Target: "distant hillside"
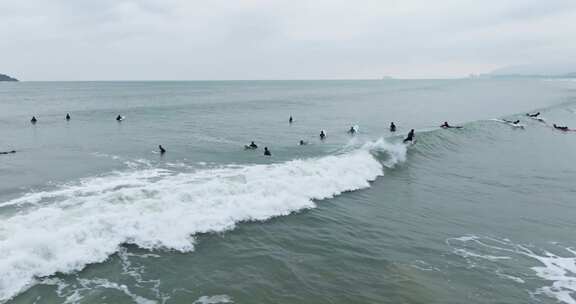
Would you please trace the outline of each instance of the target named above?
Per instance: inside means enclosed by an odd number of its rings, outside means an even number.
[[[19,81],[15,78],[13,78],[9,76],[4,74],[0,74],[0,81]]]
[[[512,77],[535,78],[576,78],[576,64],[572,63],[566,63],[562,64],[541,64],[527,65],[509,66],[498,69],[488,74],[491,77]]]

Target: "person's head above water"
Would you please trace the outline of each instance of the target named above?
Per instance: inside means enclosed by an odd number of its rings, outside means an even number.
[[[271,152],[269,151],[268,147],[265,147],[264,150],[264,155],[269,156],[271,156]]]

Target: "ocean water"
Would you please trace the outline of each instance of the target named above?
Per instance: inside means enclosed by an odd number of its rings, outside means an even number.
[[[450,303],[576,303],[576,132],[561,132],[549,127],[553,123],[576,127],[576,81],[473,80],[296,81],[180,82],[40,82],[0,83],[0,151],[17,150],[16,154],[0,155],[0,303]],[[416,129],[416,143],[405,146],[401,140],[411,128]],[[525,128],[514,128],[495,119],[520,119]],[[545,122],[536,121],[523,114],[539,110]],[[445,120],[463,129],[439,129]],[[254,140],[260,148],[249,152],[243,146]],[[360,130],[354,137],[345,132],[354,124]],[[395,134],[387,130],[391,120],[399,127]],[[162,156],[156,151],[159,143],[169,151]],[[263,146],[270,147],[272,157],[263,157]],[[319,131],[326,130],[327,139],[319,141]],[[127,117],[121,122],[114,121],[118,113]],[[34,126],[29,121],[33,114],[39,119]],[[68,123],[63,119],[67,112],[73,117]],[[301,138],[310,144],[299,147]]]

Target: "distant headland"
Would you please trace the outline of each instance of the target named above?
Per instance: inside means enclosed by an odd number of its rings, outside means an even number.
[[[4,74],[0,74],[0,81],[20,81],[17,79]]]

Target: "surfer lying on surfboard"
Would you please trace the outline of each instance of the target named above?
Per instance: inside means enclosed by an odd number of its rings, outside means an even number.
[[[520,120],[511,121],[504,119],[503,120],[504,122],[512,124],[517,125],[520,123]]]
[[[562,131],[574,131],[570,129],[566,126],[559,126],[555,124],[553,124],[554,129],[556,129]]]
[[[449,123],[445,121],[440,127],[445,128],[462,128],[462,126],[453,126],[449,125]]]
[[[530,114],[532,113],[527,113],[526,116],[533,118],[539,117],[538,116],[542,113],[538,112],[535,112],[537,113],[534,113]]]

